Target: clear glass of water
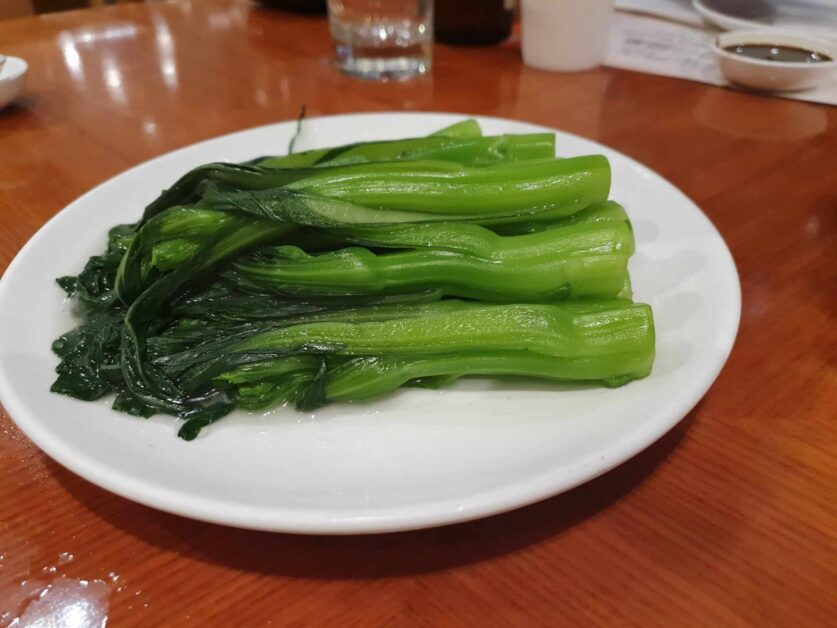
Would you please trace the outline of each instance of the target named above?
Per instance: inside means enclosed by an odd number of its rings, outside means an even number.
[[[433,0],[328,0],[329,24],[338,67],[344,72],[364,78],[379,80],[400,80],[428,72],[432,64],[433,22]]]

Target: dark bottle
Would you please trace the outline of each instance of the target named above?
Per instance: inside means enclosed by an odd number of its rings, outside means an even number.
[[[509,36],[513,21],[514,0],[436,0],[434,11],[434,29],[436,41],[456,45],[482,45],[499,43]]]
[[[271,8],[299,13],[322,14],[326,13],[326,0],[258,0],[262,5]]]

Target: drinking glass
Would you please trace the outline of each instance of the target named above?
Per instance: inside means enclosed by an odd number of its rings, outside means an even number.
[[[428,72],[432,64],[433,20],[433,0],[328,0],[329,24],[338,67],[344,72],[364,78],[382,80],[403,79]]]

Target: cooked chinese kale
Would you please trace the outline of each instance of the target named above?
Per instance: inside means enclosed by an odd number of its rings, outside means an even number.
[[[235,408],[257,410],[287,403],[306,411],[334,401],[363,401],[405,386],[440,387],[466,375],[535,377],[547,380],[582,380],[615,387],[649,374],[654,358],[654,328],[650,307],[632,302],[627,263],[634,250],[633,232],[624,208],[609,200],[610,166],[602,155],[556,159],[553,134],[484,136],[475,121],[468,119],[424,138],[360,143],[253,160],[243,164],[210,163],[188,172],[149,205],[138,223],[111,228],[105,253],[91,258],[79,275],[57,280],[71,298],[81,324],[52,343],[61,361],[51,390],[87,401],[115,393],[114,409],[141,416],[167,412],[183,420],[178,434],[187,440]]]

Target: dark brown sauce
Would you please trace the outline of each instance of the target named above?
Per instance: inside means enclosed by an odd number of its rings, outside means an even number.
[[[819,52],[796,47],[765,44],[750,44],[746,45],[734,45],[725,47],[724,50],[731,53],[761,60],[773,61],[786,63],[790,62],[799,63],[814,63],[832,61],[831,57]]]

